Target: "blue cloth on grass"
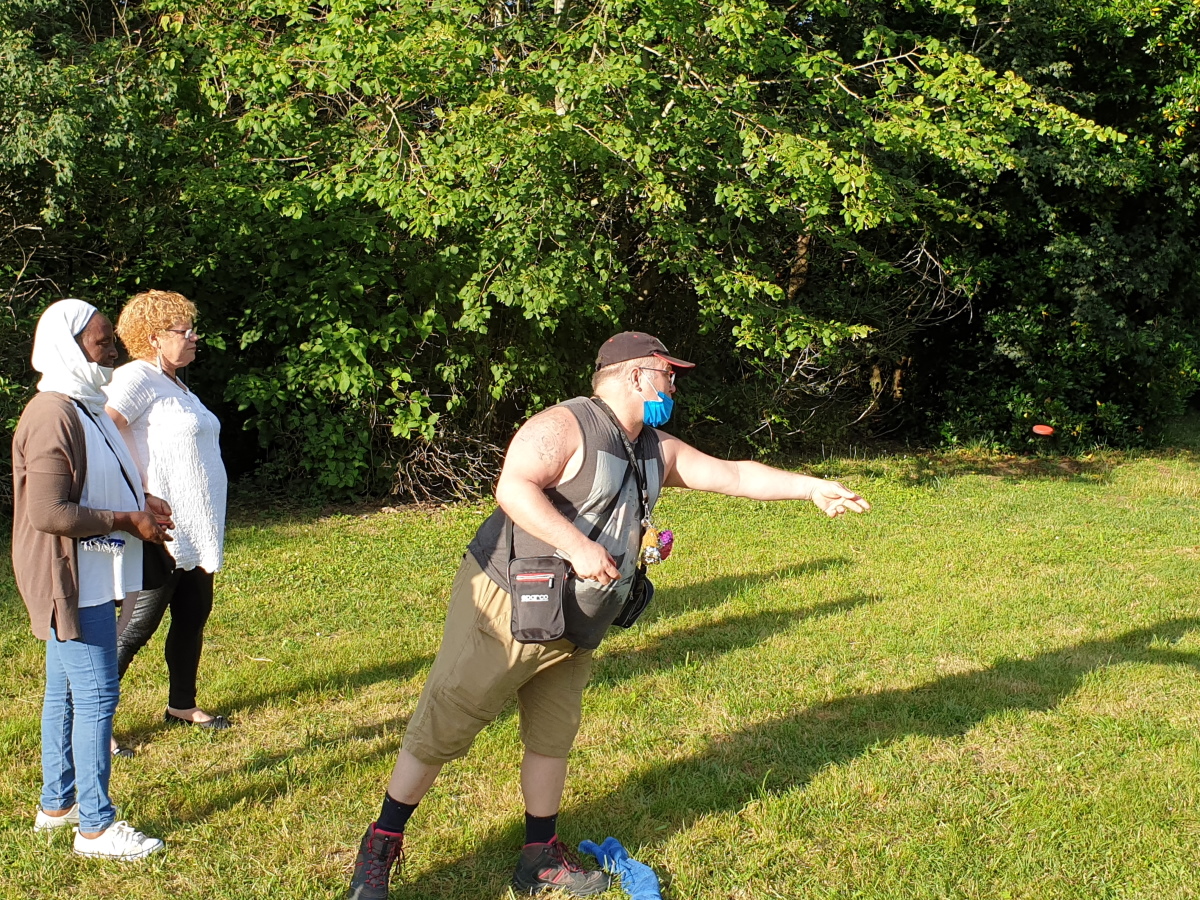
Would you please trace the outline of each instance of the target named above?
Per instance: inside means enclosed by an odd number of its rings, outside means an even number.
[[[579,846],[580,851],[594,856],[605,870],[620,876],[622,889],[634,900],[662,900],[658,879],[654,871],[648,866],[632,858],[620,842],[610,835],[600,846],[586,839]]]

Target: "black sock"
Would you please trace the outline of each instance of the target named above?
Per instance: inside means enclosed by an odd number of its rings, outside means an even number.
[[[407,804],[396,801],[390,795],[386,794],[376,825],[378,829],[391,833],[403,833],[410,818],[417,807],[417,804]]]
[[[543,817],[532,816],[527,811],[525,818],[526,836],[525,840],[526,844],[535,843],[548,843],[556,836],[557,813],[551,816]]]

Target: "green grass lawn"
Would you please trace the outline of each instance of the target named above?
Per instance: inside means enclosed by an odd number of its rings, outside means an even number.
[[[599,653],[560,823],[565,840],[617,838],[660,873],[666,898],[1183,898],[1200,896],[1200,478],[1195,449],[1150,455],[1031,460],[963,455],[825,461],[816,471],[842,477],[875,504],[872,514],[829,522],[807,503],[767,504],[672,491],[663,498],[658,519],[677,533],[676,554],[655,571],[656,604],[636,628],[612,635]],[[201,672],[201,704],[230,715],[238,727],[224,735],[163,728],[166,692],[160,635],[136,660],[125,682],[116,733],[139,754],[114,766],[113,794],[124,818],[168,842],[168,852],[139,864],[100,863],[71,856],[69,836],[30,833],[38,793],[42,647],[31,635],[7,570],[0,581],[1,720],[0,727],[0,896],[18,898],[294,898],[342,896],[361,830],[374,816],[403,731],[438,643],[448,587],[467,541],[489,505],[315,518],[242,512],[232,528]],[[392,898],[503,898],[522,836],[516,721],[511,710],[481,735],[468,759],[448,766],[410,825],[407,865]]]

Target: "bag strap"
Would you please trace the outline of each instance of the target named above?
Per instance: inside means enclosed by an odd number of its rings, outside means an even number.
[[[134,484],[121,459],[121,455],[114,446],[104,429],[91,412],[81,403],[73,398],[73,401],[79,410],[83,412],[95,426],[118,462],[118,466],[127,485],[131,491],[136,503],[139,493]]]
[[[643,526],[649,526],[649,498],[646,477],[632,444],[616,416],[609,406],[601,398],[593,396],[591,400],[609,419],[614,426],[624,448],[635,477],[639,491],[640,514],[639,519]]]
[[[591,401],[608,417],[614,426],[624,448],[639,491],[639,520],[643,527],[649,525],[649,498],[646,478],[633,446],[612,410],[604,401],[597,397],[591,397]],[[507,558],[511,561],[515,555],[514,524],[512,518],[505,512],[505,538],[507,546]]]

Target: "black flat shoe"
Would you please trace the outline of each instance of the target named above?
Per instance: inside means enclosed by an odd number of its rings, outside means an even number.
[[[166,710],[164,714],[164,722],[170,725],[188,726],[217,731],[226,730],[232,727],[231,721],[223,715],[217,715],[206,721],[200,722],[195,722],[179,718]]]
[[[117,758],[127,759],[136,757],[136,751],[131,748],[118,745],[111,750],[111,754],[114,759]]]

